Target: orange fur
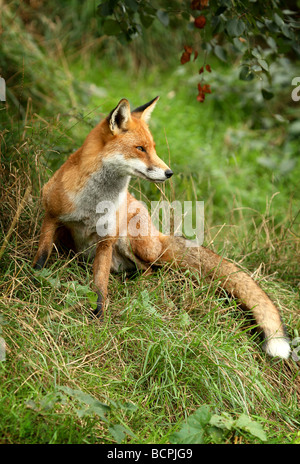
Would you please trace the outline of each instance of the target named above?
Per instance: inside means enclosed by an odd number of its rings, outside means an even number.
[[[152,135],[149,130],[147,123],[158,98],[131,113],[128,101],[123,99],[111,113],[91,131],[81,147],[69,157],[43,188],[43,201],[46,213],[42,227],[38,250],[34,262],[35,267],[41,268],[49,257],[54,241],[58,238],[63,238],[65,243],[84,253],[94,254],[93,272],[95,289],[98,293],[97,316],[103,314],[110,271],[127,270],[136,268],[145,270],[154,264],[163,264],[167,262],[185,269],[194,269],[204,277],[217,279],[223,288],[241,301],[244,306],[251,311],[266,339],[265,349],[270,355],[288,357],[290,350],[278,310],[268,297],[252,279],[234,265],[204,247],[188,248],[186,240],[180,237],[165,236],[155,229],[148,211],[130,195],[127,189],[129,180],[132,175],[161,183],[173,174],[167,165],[158,157]],[[97,228],[98,222],[105,213],[97,209],[99,201],[108,201],[116,211],[116,226],[115,233],[106,234]],[[138,224],[135,231],[147,226],[148,234],[133,233],[128,226],[133,220]],[[107,223],[114,224],[114,216],[109,209]]]

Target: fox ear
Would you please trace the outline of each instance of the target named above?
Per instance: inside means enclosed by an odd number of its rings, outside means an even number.
[[[116,135],[127,129],[129,123],[131,119],[131,114],[130,107],[129,103],[127,99],[122,99],[114,110],[112,110],[107,119],[109,124],[109,128],[114,135]]]
[[[158,100],[159,100],[159,96],[158,96],[152,100],[144,105],[139,107],[134,110],[133,109],[134,116],[138,117],[142,119],[147,123],[149,122],[151,115],[151,114],[155,107]]]

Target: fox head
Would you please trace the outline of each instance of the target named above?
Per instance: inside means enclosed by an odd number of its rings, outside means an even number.
[[[122,99],[109,115],[106,119],[107,129],[109,133],[105,148],[106,156],[102,161],[109,164],[122,175],[135,176],[154,182],[163,182],[174,174],[172,171],[157,155],[153,138],[147,124],[159,97],[156,98],[144,105],[135,109],[131,112],[129,103],[127,99]]]

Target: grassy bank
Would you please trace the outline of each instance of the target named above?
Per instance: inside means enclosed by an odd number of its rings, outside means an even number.
[[[132,180],[130,189],[143,199],[205,200],[205,244],[246,267],[279,307],[292,340],[299,336],[298,256],[299,252],[299,169],[296,109],[289,101],[289,89],[278,82],[278,100],[268,103],[258,100],[257,83],[250,89],[236,80],[238,68],[229,69],[212,62],[211,85],[213,92],[202,106],[196,101],[194,85],[197,81],[188,68],[172,64],[168,71],[134,66],[129,54],[122,66],[116,66],[116,56],[98,55],[92,46],[75,52],[56,34],[50,35],[44,43],[16,18],[7,34],[15,34],[15,45],[23,37],[24,68],[9,84],[8,104],[1,107],[1,227],[0,334],[6,345],[5,360],[0,362],[0,443],[172,443],[188,417],[205,404],[222,421],[232,419],[228,431],[203,429],[203,441],[207,443],[294,443],[299,442],[299,409],[300,389],[299,364],[292,359],[286,362],[267,358],[263,353],[252,323],[232,299],[217,291],[217,286],[194,280],[189,273],[180,274],[165,268],[152,275],[112,275],[109,284],[109,304],[105,321],[101,323],[89,316],[91,266],[54,250],[46,270],[35,274],[31,267],[43,214],[40,201],[40,191],[43,184],[72,151],[81,145],[89,130],[125,96],[135,107],[160,94],[161,98],[152,118],[151,127],[159,155],[171,165],[175,175],[160,191],[154,184]],[[265,432],[265,437],[239,425],[236,420],[244,413]],[[12,42],[6,41],[5,57],[12,54]]]

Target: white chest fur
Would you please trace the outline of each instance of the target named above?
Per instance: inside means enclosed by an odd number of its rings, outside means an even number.
[[[105,210],[105,219],[107,223],[113,223],[115,220],[115,215],[122,204],[126,201],[128,184],[131,177],[124,175],[120,175],[111,164],[103,165],[101,170],[92,174],[82,189],[70,198],[76,208],[70,213],[61,216],[60,220],[71,228],[77,251],[83,251],[98,241],[101,236],[105,236],[105,231],[101,235],[101,227],[97,227]]]

